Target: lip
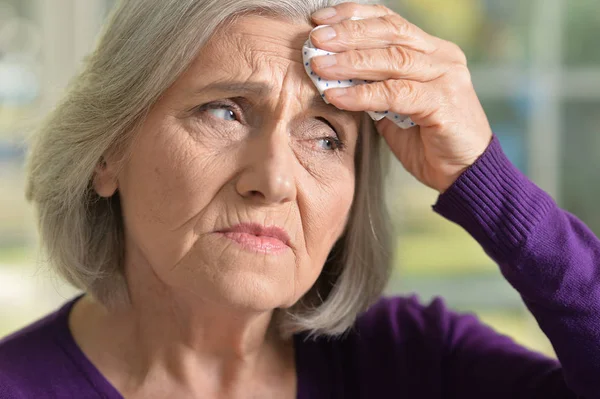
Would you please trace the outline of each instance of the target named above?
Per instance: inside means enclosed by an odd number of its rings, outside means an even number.
[[[282,252],[290,248],[290,237],[284,229],[276,226],[265,226],[254,223],[242,223],[223,230],[217,231],[249,251],[271,254],[274,254]]]

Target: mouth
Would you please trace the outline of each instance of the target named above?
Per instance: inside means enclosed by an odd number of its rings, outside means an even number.
[[[238,244],[243,248],[252,252],[256,252],[266,254],[279,254],[291,248],[289,236],[285,230],[276,226],[263,226],[259,224],[249,223],[242,223],[217,232]]]

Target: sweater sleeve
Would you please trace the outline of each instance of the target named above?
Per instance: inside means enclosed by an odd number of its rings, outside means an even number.
[[[507,159],[500,146],[498,139],[494,137],[486,152],[455,182],[453,186],[439,197],[434,210],[446,218],[460,225],[476,239],[499,266],[504,277],[520,294],[524,302],[552,344],[560,363],[554,368],[534,366],[540,362],[534,354],[512,348],[510,344],[498,351],[493,348],[484,348],[487,332],[475,323],[460,326],[463,331],[457,331],[449,363],[457,385],[460,378],[469,379],[482,372],[494,369],[504,374],[502,380],[502,390],[514,393],[513,397],[524,397],[525,389],[531,397],[556,398],[582,397],[587,399],[600,398],[600,240],[577,218],[559,208],[550,196],[531,182]],[[496,362],[502,363],[502,371],[488,366]],[[530,373],[522,373],[529,363]],[[560,389],[565,384],[567,391]],[[490,390],[501,388],[490,386]]]

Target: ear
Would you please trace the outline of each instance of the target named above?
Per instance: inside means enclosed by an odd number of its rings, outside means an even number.
[[[118,183],[115,162],[110,162],[103,156],[98,163],[94,171],[93,182],[93,187],[95,191],[99,196],[108,198],[114,195],[118,188]]]

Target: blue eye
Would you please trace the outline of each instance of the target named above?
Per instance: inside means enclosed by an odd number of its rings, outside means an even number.
[[[316,119],[327,125],[333,132],[336,136],[332,136],[322,137],[317,139],[319,144],[318,144],[320,148],[326,151],[336,151],[344,149],[344,143],[337,135],[337,131],[329,121],[324,118],[320,117]]]
[[[222,108],[213,108],[206,110],[208,111],[214,116],[221,119],[228,121],[236,121],[237,119],[234,111],[224,106],[218,106]]]
[[[335,151],[341,149],[343,146],[342,142],[338,139],[333,137],[326,137],[318,139],[319,143],[319,146],[323,149],[327,151]]]

